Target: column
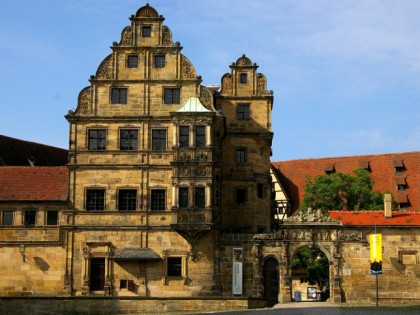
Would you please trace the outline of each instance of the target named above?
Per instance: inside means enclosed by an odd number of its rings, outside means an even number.
[[[179,131],[179,127],[178,125],[174,125],[173,128],[173,146],[179,146],[179,141],[178,137]]]
[[[174,208],[178,207],[178,192],[179,194],[177,187],[178,189],[178,186],[174,184],[173,183],[172,190],[172,208]]]
[[[189,145],[190,147],[194,147],[195,145],[194,128],[194,126],[190,125],[189,128],[190,132],[189,133]]]
[[[212,146],[211,128],[211,125],[207,125],[205,131],[206,129],[206,146]]]
[[[208,183],[205,188],[205,207],[207,208],[211,208],[212,206],[212,192],[211,185],[212,184]]]

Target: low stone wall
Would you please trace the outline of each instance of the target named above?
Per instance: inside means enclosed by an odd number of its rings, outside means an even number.
[[[63,315],[95,314],[139,314],[152,313],[156,314],[174,311],[202,311],[243,310],[253,308],[264,308],[267,304],[266,300],[262,299],[230,298],[142,298],[93,297],[5,297],[0,299],[0,314],[5,315],[27,314],[36,315],[58,314]]]

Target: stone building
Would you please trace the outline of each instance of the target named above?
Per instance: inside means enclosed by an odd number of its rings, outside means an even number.
[[[113,43],[110,55],[105,58],[78,97],[77,108],[66,115],[70,131],[67,167],[13,169],[6,166],[0,168],[0,183],[10,184],[10,171],[30,177],[17,176],[15,190],[30,198],[19,200],[13,192],[0,186],[0,295],[44,297],[38,305],[60,312],[62,303],[50,303],[59,296],[72,306],[66,309],[110,308],[116,312],[151,310],[158,308],[192,310],[196,308],[250,307],[256,301],[270,304],[291,302],[294,291],[290,261],[297,250],[306,246],[319,248],[328,258],[330,299],[334,302],[371,302],[371,296],[363,294],[365,287],[371,288],[373,282],[365,280],[363,289],[354,285],[364,277],[368,257],[363,258],[369,246],[366,235],[372,232],[374,226],[382,224],[387,236],[383,238],[389,248],[386,269],[394,275],[383,284],[388,297],[411,302],[420,299],[418,264],[420,214],[408,214],[402,222],[396,215],[379,224],[377,213],[359,224],[349,215],[330,214],[332,218],[299,215],[277,223],[290,205],[285,192],[288,182],[272,183],[277,171],[274,164],[270,169],[270,156],[273,133],[271,129],[272,92],[267,90],[266,77],[257,71],[258,66],[244,54],[231,64],[229,72],[222,76],[220,88],[202,86],[201,79],[164,22],[164,18],[150,5],[145,5],[130,17],[131,24],[122,30],[121,41]],[[0,298],[0,309],[9,302],[22,307],[29,300]],[[276,202],[275,195],[286,200]],[[274,212],[281,207],[282,213]]]
[[[244,55],[230,66],[230,72],[222,77],[219,92],[201,85],[202,80],[186,56],[181,53],[182,47],[179,42],[174,42],[169,28],[163,24],[164,19],[152,6],[146,5],[130,17],[131,24],[122,31],[121,40],[112,44],[112,53],[103,60],[88,86],[79,93],[77,110],[69,112],[66,117],[70,124],[69,173],[69,209],[63,214],[69,241],[66,245],[67,265],[64,291],[79,295],[101,294],[119,296],[128,295],[150,297],[213,295],[231,294],[231,270],[224,265],[231,264],[234,246],[242,249],[242,242],[229,240],[231,233],[249,234],[268,232],[271,226],[270,215],[270,176],[269,171],[272,134],[271,125],[272,93],[267,91],[265,75],[257,72],[258,66]],[[252,295],[252,281],[246,281],[243,294]],[[227,232],[229,236],[226,244],[222,244]]]

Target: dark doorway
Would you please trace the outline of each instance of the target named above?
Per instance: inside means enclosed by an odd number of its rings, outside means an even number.
[[[268,258],[264,264],[264,295],[268,302],[268,306],[271,307],[278,303],[279,285],[279,271],[278,269],[279,265],[277,261],[273,258]]]
[[[103,258],[93,258],[91,259],[90,268],[90,290],[93,291],[104,290],[105,278],[105,259]]]

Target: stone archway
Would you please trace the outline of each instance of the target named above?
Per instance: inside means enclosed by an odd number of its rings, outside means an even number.
[[[268,306],[271,307],[278,303],[279,289],[279,265],[278,261],[274,258],[270,257],[271,258],[266,259],[263,266],[263,278],[264,292],[264,296],[267,300]]]
[[[306,301],[326,301],[330,296],[330,264],[327,256],[319,247],[315,246],[304,245],[294,251],[291,255],[290,263],[291,289],[292,300],[297,302]]]

